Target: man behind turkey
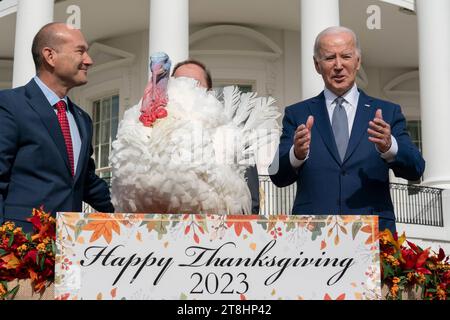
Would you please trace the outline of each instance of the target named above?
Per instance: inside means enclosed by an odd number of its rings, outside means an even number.
[[[208,90],[212,90],[212,79],[211,75],[209,71],[204,64],[196,60],[191,59],[180,62],[173,68],[172,76],[176,78],[183,77],[191,78],[197,80],[199,85],[207,89]],[[250,190],[252,203],[251,210],[252,214],[259,214],[259,182],[258,173],[256,165],[248,167],[245,172],[245,176],[249,190]]]

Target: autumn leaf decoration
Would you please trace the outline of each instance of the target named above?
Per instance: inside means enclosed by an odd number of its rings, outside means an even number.
[[[228,228],[232,227],[233,225],[237,236],[239,237],[241,234],[243,229],[247,230],[249,234],[253,233],[252,225],[250,220],[254,220],[257,218],[253,216],[237,215],[228,215],[227,218],[226,224]]]
[[[337,217],[333,216],[329,216],[326,222],[327,226],[331,226],[330,227],[326,236],[331,237],[335,229],[336,233],[334,237],[334,241],[333,241],[336,246],[340,244],[340,239],[339,232],[340,232],[345,235],[348,233],[346,227],[344,226],[346,223],[347,224],[345,220],[341,221],[344,225],[343,225],[339,222]],[[334,224],[333,223],[333,219],[335,219]],[[324,248],[323,244],[321,247]]]
[[[345,293],[344,293],[340,295],[335,299],[335,300],[345,300]],[[334,300],[334,299],[332,299],[330,295],[327,292],[324,297],[324,300]]]
[[[207,232],[207,227],[205,218],[201,215],[197,214],[192,215],[188,214],[184,214],[183,219],[185,221],[190,220],[190,222],[187,222],[184,231],[185,236],[191,232],[192,232],[194,241],[198,244],[200,243],[199,233],[200,234],[205,234],[205,229]]]
[[[369,224],[364,226],[359,230],[361,231],[370,234],[366,241],[365,240],[365,244],[370,244],[374,242],[379,239],[378,228],[376,228],[372,225]]]
[[[102,237],[103,237],[109,245],[112,239],[113,231],[120,235],[120,228],[119,224],[116,220],[112,219],[110,214],[100,213],[94,213],[89,216],[90,217],[89,222],[82,228],[85,230],[94,231],[89,241],[89,242],[93,242]]]

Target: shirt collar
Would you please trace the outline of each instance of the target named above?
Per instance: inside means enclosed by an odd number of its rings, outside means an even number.
[[[54,106],[58,101],[63,100],[65,101],[67,107],[68,105],[68,99],[65,95],[62,99],[58,97],[58,95],[52,90],[36,75],[33,79],[39,87],[47,99],[51,106]]]
[[[358,91],[356,83],[354,83],[354,84],[350,90],[349,90],[343,95],[342,96],[345,100],[348,103],[356,108],[358,102],[359,96],[359,91]],[[324,93],[326,104],[328,106],[330,106],[338,96],[331,91],[327,88],[325,86]]]

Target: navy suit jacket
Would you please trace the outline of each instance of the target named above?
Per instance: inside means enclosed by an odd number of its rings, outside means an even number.
[[[296,182],[298,189],[291,214],[364,214],[380,216],[380,229],[384,230],[384,226],[395,226],[395,219],[389,186],[389,169],[392,169],[396,176],[411,180],[418,180],[424,172],[425,162],[417,148],[412,142],[406,130],[406,122],[399,105],[368,96],[360,90],[359,100],[346,154],[342,162],[339,156],[326,106],[323,92],[317,96],[286,108],[283,123],[283,128],[278,152],[269,170],[271,179],[277,187],[284,187]],[[398,144],[398,152],[393,162],[389,163],[382,159],[374,144],[368,140],[368,122],[374,118],[377,109],[381,109],[383,118],[391,127],[391,132]],[[290,164],[289,153],[296,128],[301,124],[305,124],[309,115],[315,116],[312,130],[309,157],[296,172]]]
[[[30,231],[31,227],[25,220],[31,215],[32,208],[37,208],[44,204],[44,211],[50,211],[54,216],[57,211],[82,211],[82,201],[88,202],[94,209],[103,212],[113,212],[114,208],[111,203],[109,190],[107,184],[95,174],[95,166],[94,161],[91,157],[93,152],[91,144],[93,131],[92,122],[88,114],[69,100],[69,107],[74,117],[80,133],[82,145],[76,170],[75,177],[72,177],[64,139],[55,111],[35,82],[31,80],[27,85],[13,89],[0,91],[0,220],[11,220]]]

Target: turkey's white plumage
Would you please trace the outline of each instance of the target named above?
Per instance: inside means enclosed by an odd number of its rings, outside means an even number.
[[[157,120],[152,127],[146,127],[139,121],[141,102],[126,111],[118,129],[117,139],[113,142],[110,160],[112,168],[112,200],[117,212],[226,213],[238,214],[250,212],[251,202],[250,193],[244,178],[244,169],[254,162],[254,154],[258,147],[278,137],[278,128],[276,120],[279,114],[272,98],[256,98],[254,94],[242,94],[234,87],[224,88],[223,104],[213,94],[198,86],[195,80],[187,78],[171,78],[168,85],[167,117]]]

